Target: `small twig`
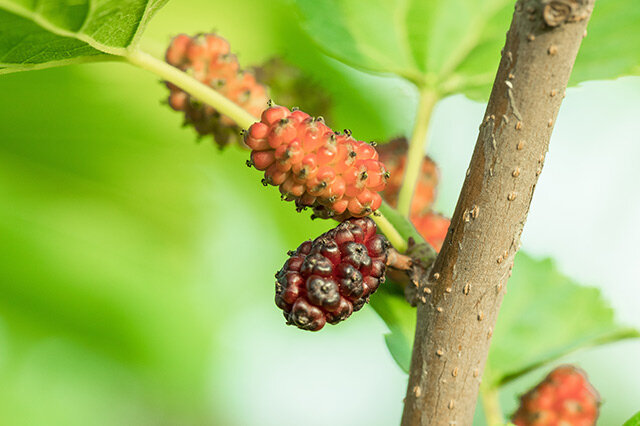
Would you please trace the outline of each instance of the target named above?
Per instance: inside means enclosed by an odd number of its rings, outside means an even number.
[[[413,265],[413,261],[411,257],[400,253],[396,250],[392,248],[389,251],[387,262],[387,266],[389,266],[395,269],[400,270],[406,271],[411,270]]]

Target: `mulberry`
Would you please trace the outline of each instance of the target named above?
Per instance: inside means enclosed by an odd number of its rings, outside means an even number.
[[[259,115],[267,106],[268,99],[265,87],[258,83],[252,73],[240,69],[236,56],[230,53],[229,43],[224,39],[214,34],[200,34],[193,37],[182,34],[175,37],[166,52],[165,58],[168,63],[190,74],[199,81],[213,88],[255,116]],[[200,136],[213,135],[215,141],[221,148],[235,140],[241,142],[238,136],[240,130],[231,119],[221,114],[212,107],[198,101],[176,86],[167,82],[170,93],[167,101],[173,110],[185,112],[185,124],[193,125]]]
[[[425,240],[428,243],[438,252],[440,251],[448,231],[451,220],[440,214],[433,212],[427,212],[429,213],[415,214],[411,217],[411,220],[417,230]]]
[[[245,134],[245,142],[252,150],[250,164],[265,172],[262,184],[279,186],[283,199],[295,202],[298,209],[312,208],[315,217],[335,219],[341,221],[351,217],[362,217],[368,215],[380,207],[383,198],[377,193],[385,188],[389,175],[375,148],[369,144],[354,139],[348,130],[343,134],[335,132],[326,125],[321,117],[314,118],[299,110],[291,110],[281,106],[273,106],[264,111],[259,122],[253,124]]]
[[[438,251],[440,251],[450,224],[450,219],[432,210],[439,178],[439,171],[434,161],[427,156],[424,156],[421,167],[421,171],[412,201],[410,218],[416,229],[426,241]],[[397,138],[377,148],[380,158],[389,169],[391,177],[386,188],[382,193],[383,198],[394,208],[397,203],[399,190],[402,185],[407,156],[408,144],[406,138]]]
[[[557,426],[561,425],[584,426],[590,426],[595,425],[599,412],[599,395],[589,382],[585,374],[582,370],[570,365],[565,365],[555,369],[539,384],[521,398],[521,405],[513,417],[512,422],[518,426]]]
[[[276,305],[283,310],[287,323],[305,330],[318,331],[327,323],[334,324],[344,320],[368,302],[370,296],[384,280],[390,245],[384,236],[377,234],[375,222],[370,218],[353,218],[343,222],[333,229],[323,234],[314,240],[302,243],[297,250],[289,253],[290,257],[276,275],[275,296]]]
[[[396,207],[399,191],[402,186],[407,157],[408,145],[406,138],[397,138],[389,142],[378,147],[380,159],[387,167],[391,174],[391,178],[382,194],[383,198],[393,207]],[[411,216],[416,215],[430,211],[433,205],[436,195],[436,190],[439,179],[439,172],[436,164],[430,157],[424,156],[421,167],[421,172],[415,190],[411,206]]]

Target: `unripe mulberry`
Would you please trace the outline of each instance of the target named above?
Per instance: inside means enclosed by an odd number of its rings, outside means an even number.
[[[450,219],[440,214],[433,212],[417,214],[412,215],[411,220],[416,229],[427,242],[438,252],[440,251],[448,231],[450,224]]]
[[[424,156],[421,166],[421,172],[417,181],[414,195],[412,200],[410,218],[416,229],[426,241],[438,251],[440,251],[450,224],[450,219],[432,210],[439,178],[439,173],[436,163],[427,156]],[[386,188],[382,193],[383,198],[393,207],[397,206],[398,194],[402,185],[407,159],[408,144],[406,138],[398,138],[378,147],[380,158],[385,164],[391,173],[391,177]]]
[[[245,134],[245,142],[252,150],[250,164],[265,172],[262,184],[279,186],[283,199],[295,202],[298,209],[312,208],[316,217],[343,220],[350,217],[362,217],[368,215],[380,207],[382,200],[378,192],[385,188],[389,175],[375,148],[367,143],[354,139],[348,130],[343,134],[335,132],[327,126],[322,118],[314,118],[301,111],[279,106],[273,106],[264,111],[259,122],[253,124]]]
[[[255,116],[259,115],[267,106],[268,99],[265,87],[258,83],[252,73],[240,70],[236,56],[230,53],[229,43],[224,39],[214,34],[200,34],[193,37],[182,34],[175,37],[166,52],[166,62],[188,73],[201,82],[213,88]],[[167,82],[167,87],[171,90],[167,101],[173,110],[185,112],[185,124],[192,124],[200,136],[213,135],[216,143],[222,147],[234,140],[240,142],[239,129],[231,119],[221,114],[212,107],[198,101],[176,86]]]
[[[276,305],[283,310],[287,323],[305,330],[318,331],[327,323],[334,324],[344,320],[368,302],[370,296],[384,280],[387,260],[390,245],[384,236],[377,234],[375,222],[369,218],[353,218],[343,222],[333,229],[323,234],[314,240],[302,243],[297,250],[289,253],[290,257],[276,275],[275,298]]]
[[[391,175],[389,182],[382,194],[383,198],[393,207],[396,207],[398,199],[399,192],[403,182],[407,158],[408,144],[406,138],[397,138],[389,142],[378,147],[380,158],[387,167]],[[438,168],[434,161],[428,156],[424,156],[421,165],[421,169],[413,197],[411,207],[411,216],[427,212],[431,210],[436,196],[436,190],[439,179],[439,173]]]
[[[599,414],[599,407],[600,399],[598,393],[589,382],[583,370],[570,365],[565,365],[555,369],[539,384],[521,398],[521,405],[511,421],[518,426],[558,426],[562,425],[583,426],[590,426],[595,425]]]

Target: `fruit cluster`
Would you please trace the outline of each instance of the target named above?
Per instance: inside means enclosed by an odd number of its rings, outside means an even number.
[[[375,222],[370,218],[352,218],[343,222],[336,227],[313,240],[302,243],[296,251],[289,253],[290,257],[276,276],[276,291],[275,302],[283,311],[288,325],[294,325],[305,330],[316,331],[321,329],[326,323],[335,324],[349,317],[354,311],[358,311],[369,300],[369,296],[378,288],[379,284],[383,282],[390,245],[384,236],[377,234]]]
[[[193,37],[182,34],[175,37],[166,51],[166,62],[188,73],[201,82],[213,88],[255,116],[259,115],[267,106],[268,99],[265,87],[258,83],[252,73],[241,70],[236,56],[230,53],[229,43],[224,39],[214,34],[200,34]],[[201,103],[173,84],[167,83],[170,92],[168,103],[175,110],[185,112],[185,124],[191,124],[201,136],[213,135],[216,143],[221,147],[238,138],[239,129],[231,119],[221,114],[212,107]]]
[[[570,365],[565,365],[555,369],[539,384],[533,389],[521,397],[521,404],[511,421],[518,426],[558,426],[562,425],[583,426],[595,426],[599,411],[599,395],[589,382],[584,371]]]
[[[350,217],[362,217],[368,215],[380,207],[382,200],[378,192],[385,188],[389,175],[383,163],[379,161],[376,149],[370,144],[354,139],[349,131],[343,133],[335,132],[327,126],[322,118],[314,118],[299,110],[291,110],[282,106],[272,106],[263,112],[260,121],[253,124],[245,134],[245,142],[252,150],[250,164],[265,172],[262,184],[279,186],[283,199],[295,202],[298,209],[312,208],[315,217],[335,219],[341,221]]]

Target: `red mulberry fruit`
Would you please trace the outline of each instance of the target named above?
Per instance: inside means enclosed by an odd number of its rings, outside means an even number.
[[[272,106],[263,112],[260,122],[254,123],[245,134],[245,142],[252,150],[250,164],[265,172],[263,184],[279,186],[283,199],[295,202],[299,211],[311,206],[316,217],[344,220],[350,217],[364,217],[381,207],[382,197],[377,193],[385,188],[389,175],[383,163],[378,160],[378,153],[374,147],[364,142],[355,140],[347,130],[344,134],[336,133],[327,126],[322,118],[314,118],[299,110],[291,111],[283,106]]]
[[[241,70],[236,56],[230,53],[230,46],[226,40],[214,34],[202,34],[192,37],[182,34],[175,37],[166,52],[165,58],[168,63],[190,74],[201,82],[213,88],[255,116],[259,116],[267,106],[268,99],[265,87],[258,83],[252,73]],[[240,142],[239,129],[231,119],[221,114],[209,105],[203,104],[171,83],[166,83],[170,91],[168,102],[173,110],[185,112],[185,124],[192,124],[200,136],[213,135],[216,143],[222,148],[234,139]]]
[[[599,411],[600,398],[597,392],[589,382],[584,371],[570,365],[555,368],[539,385],[521,397],[521,404],[518,410],[514,415],[512,421],[518,426],[558,426],[562,425],[583,426],[595,426]]]
[[[390,245],[384,236],[376,233],[377,229],[373,220],[369,218],[353,218],[343,222],[333,229],[323,234],[314,240],[302,243],[296,251],[289,253],[290,257],[277,274],[275,302],[278,307],[283,310],[287,323],[305,330],[318,331],[327,323],[334,324],[344,320],[368,302],[370,296],[384,280],[386,266]]]

